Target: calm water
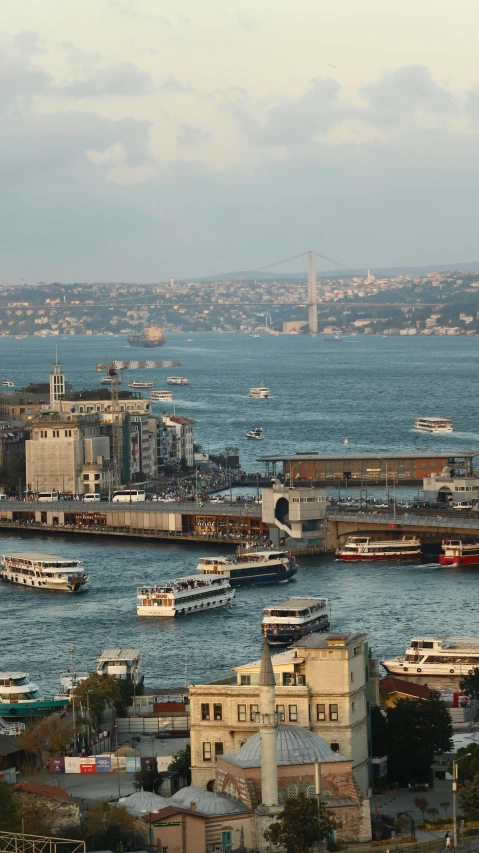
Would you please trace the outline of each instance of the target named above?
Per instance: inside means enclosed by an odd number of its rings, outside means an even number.
[[[88,591],[75,597],[0,586],[0,669],[26,669],[44,688],[56,689],[60,672],[68,665],[68,648],[74,645],[77,666],[91,669],[103,647],[141,646],[148,686],[182,684],[185,678],[185,660],[189,683],[217,677],[234,665],[258,657],[261,643],[260,626],[262,607],[295,594],[326,595],[331,600],[334,629],[366,629],[374,652],[380,658],[404,650],[411,635],[418,632],[477,634],[477,586],[479,569],[444,569],[438,565],[340,564],[330,557],[301,560],[297,580],[289,585],[237,590],[234,608],[177,620],[138,619],[135,608],[136,585],[193,571],[204,547],[64,537],[13,536],[2,532],[1,551],[34,550],[83,558],[91,579]],[[351,338],[339,344],[302,336],[286,338],[171,334],[165,347],[147,356],[178,359],[183,366],[173,371],[190,377],[189,387],[174,389],[178,413],[195,417],[197,438],[206,450],[218,451],[228,444],[238,446],[245,469],[260,470],[257,455],[303,451],[342,452],[344,437],[349,437],[348,452],[436,449],[465,450],[479,448],[476,383],[479,354],[479,339]],[[62,340],[30,338],[22,340],[0,339],[1,378],[13,378],[17,387],[31,380],[46,380],[57,342],[60,360],[75,389],[98,385],[95,363],[105,358],[145,357],[145,352],[128,347],[124,338],[87,337]],[[413,419],[421,414],[453,417],[456,432],[449,436],[424,436],[411,433]],[[248,388],[263,381],[272,389],[272,400],[250,401]],[[244,440],[246,428],[261,424],[266,438],[261,444]],[[157,388],[165,387],[166,372],[150,373]]]

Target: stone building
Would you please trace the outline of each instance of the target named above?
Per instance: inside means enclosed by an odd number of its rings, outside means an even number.
[[[13,786],[13,790],[21,802],[27,804],[33,802],[39,807],[46,816],[52,820],[52,828],[54,833],[59,835],[66,826],[80,826],[80,809],[79,804],[73,797],[60,787],[40,784],[28,781],[24,781]]]

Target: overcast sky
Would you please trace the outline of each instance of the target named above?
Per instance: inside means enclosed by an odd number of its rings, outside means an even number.
[[[153,281],[255,268],[312,247],[351,266],[438,264],[478,260],[479,148],[479,60],[478,55],[479,3],[475,0],[250,0],[18,0],[3,4],[0,62],[1,157],[0,282],[116,280]]]

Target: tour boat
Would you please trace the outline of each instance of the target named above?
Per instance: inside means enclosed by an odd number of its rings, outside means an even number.
[[[167,617],[204,611],[227,606],[234,597],[235,593],[227,579],[222,577],[200,577],[196,575],[192,576],[179,577],[172,581],[161,585],[146,585],[137,588],[137,597],[140,602],[137,607],[137,615],[142,616],[154,616]]]
[[[101,384],[110,384],[111,386],[112,381],[112,377],[107,375],[101,378]],[[122,384],[122,379],[117,374],[115,377],[117,381],[117,384]]]
[[[267,607],[263,609],[262,632],[270,645],[286,645],[300,639],[308,634],[329,630],[330,622],[327,611],[328,598],[304,597],[294,597],[286,601]]]
[[[474,669],[479,668],[479,638],[463,637],[437,637],[420,636],[412,638],[410,645],[404,656],[389,659],[381,663],[388,672],[396,675],[405,674],[409,676],[413,675],[444,676],[461,676],[473,674]]]
[[[400,539],[393,539],[381,541],[363,536],[352,536],[347,539],[347,542],[336,550],[336,555],[339,560],[346,561],[375,560],[398,559],[415,558],[421,556],[421,541],[416,537],[410,537],[404,536]]]
[[[60,696],[66,696],[70,698],[73,694],[76,687],[83,681],[90,677],[90,673],[78,671],[74,667],[73,671],[69,670],[61,675],[60,680]]]
[[[39,588],[43,590],[49,590],[71,592],[77,592],[87,583],[88,575],[83,570],[83,564],[82,560],[66,559],[37,552],[18,552],[20,553],[6,554],[2,555],[0,567],[0,578],[6,581],[30,588]]]
[[[220,575],[228,579],[232,587],[263,583],[287,582],[296,574],[297,568],[293,557],[289,557],[286,551],[252,551],[247,553],[241,553],[234,557],[215,557],[201,558],[198,564],[197,569],[204,574],[213,574]]]
[[[259,399],[265,399],[270,397],[270,391],[263,383],[259,386],[250,388],[249,394],[250,398]]]
[[[429,417],[425,418],[417,418],[414,423],[413,431],[431,434],[453,433],[453,425],[451,420],[440,418],[432,418]]]
[[[189,382],[188,378],[184,377],[178,377],[172,376],[167,378],[167,384],[174,385],[187,385],[190,383]]]
[[[442,549],[444,553],[439,555],[439,563],[443,565],[479,565],[479,541],[467,542],[458,539],[442,540]]]
[[[107,675],[114,676],[121,680],[131,681],[137,686],[143,684],[144,676],[141,670],[141,649],[116,648],[118,649],[108,649],[103,651],[97,662],[97,673],[100,675]]]
[[[244,436],[248,439],[259,440],[263,440],[264,438],[262,427],[252,427]]]
[[[24,672],[7,672],[0,672],[0,718],[7,719],[45,715],[56,711],[60,711],[67,706],[69,701],[67,697],[52,698],[44,698],[37,685],[29,680],[28,673]]]
[[[150,395],[150,399],[155,402],[164,402],[173,400],[173,396],[172,392],[165,390],[153,390]]]
[[[129,383],[129,387],[133,389],[149,389],[153,388],[153,382],[149,381],[139,380],[133,380],[133,381]]]
[[[10,380],[6,379],[5,378],[2,382],[2,387],[14,388],[14,382]]]

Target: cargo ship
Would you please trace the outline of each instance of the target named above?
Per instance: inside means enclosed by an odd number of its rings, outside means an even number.
[[[127,338],[130,345],[142,348],[152,348],[165,346],[166,338],[162,329],[156,326],[152,326],[145,329],[143,332],[133,333]]]

